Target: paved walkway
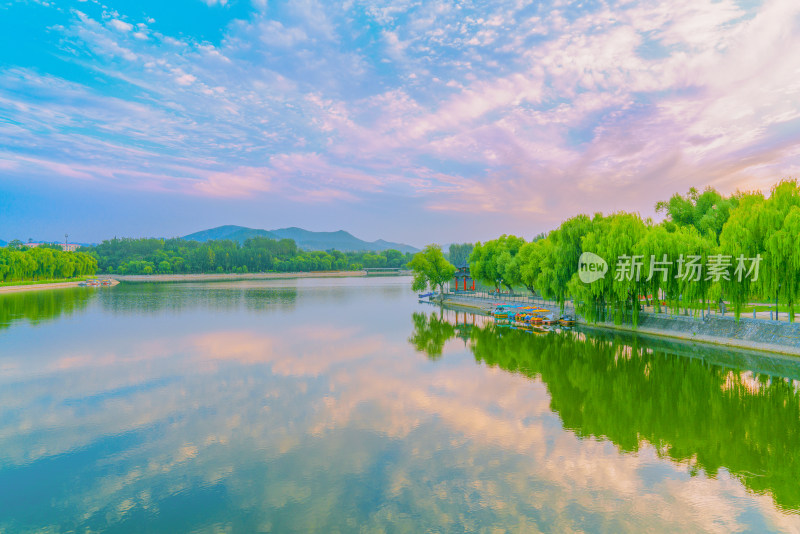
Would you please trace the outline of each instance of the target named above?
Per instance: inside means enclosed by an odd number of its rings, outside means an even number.
[[[616,325],[611,322],[603,322],[588,324],[580,320],[585,326],[610,330],[622,330],[637,334],[641,334],[762,351],[800,356],[800,338],[797,334],[800,325],[781,321],[769,321],[769,313],[758,312],[758,319],[767,319],[762,322],[743,315],[741,321],[735,323],[732,312],[724,316],[712,314],[706,321],[700,320],[700,316],[695,320],[687,316],[652,313],[652,307],[647,307],[640,318],[640,324],[636,328],[628,324]],[[445,295],[445,304],[460,306],[488,311],[501,302],[538,305],[555,311],[560,310],[556,302],[524,296],[517,296],[510,298],[499,298],[493,293],[473,294],[458,292]],[[565,313],[575,313],[570,302],[565,307]]]
[[[502,303],[536,305],[555,310],[559,309],[557,302],[536,297],[525,294],[485,292],[457,291],[446,294],[450,296],[455,297],[464,302],[485,303],[485,306]],[[769,311],[759,311],[754,315],[752,311],[743,313],[740,317],[745,318],[767,320],[774,320],[774,315]],[[653,306],[643,306],[642,312],[665,316],[676,315],[670,311],[666,312],[667,308],[662,306],[661,313],[657,314]],[[565,314],[576,314],[571,301],[566,301],[565,306]],[[779,321],[789,321],[789,315],[786,311],[779,314]],[[729,306],[724,317],[734,317],[733,307]],[[701,310],[694,310],[695,315],[699,318],[705,315]],[[713,308],[710,313],[712,317],[722,315]],[[758,306],[770,306],[765,303],[754,303]],[[477,306],[483,308],[484,306]]]

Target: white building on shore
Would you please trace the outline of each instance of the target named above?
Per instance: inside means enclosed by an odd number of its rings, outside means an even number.
[[[82,245],[74,243],[59,243],[63,251],[74,252]],[[31,242],[22,244],[26,247],[31,248],[35,248],[39,246],[48,244],[50,243],[38,243]]]

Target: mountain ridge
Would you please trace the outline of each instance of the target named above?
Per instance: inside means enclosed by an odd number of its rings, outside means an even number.
[[[199,231],[182,237],[183,239],[199,241],[201,242],[218,239],[231,239],[241,243],[253,237],[268,237],[274,239],[293,239],[299,248],[306,250],[326,250],[333,249],[345,252],[354,252],[365,251],[378,252],[389,249],[394,249],[403,252],[419,252],[417,248],[406,244],[392,242],[381,239],[370,242],[356,237],[344,230],[321,232],[310,231],[297,227],[292,227],[270,230],[256,229],[233,225],[224,225],[219,227]]]
[[[192,233],[182,237],[181,239],[198,241],[203,242],[211,240],[221,240],[226,239],[236,241],[242,243],[248,239],[256,237],[266,237],[274,239],[279,238],[268,231],[260,229],[255,229],[233,225],[225,225]]]

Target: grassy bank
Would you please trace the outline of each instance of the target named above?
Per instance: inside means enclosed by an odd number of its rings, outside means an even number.
[[[7,287],[15,287],[35,285],[58,284],[64,283],[85,281],[91,278],[98,278],[95,276],[83,276],[79,277],[64,279],[59,279],[37,280],[4,282],[0,282],[0,288]]]
[[[37,281],[33,283],[0,286],[0,294],[4,294],[31,291],[42,291],[71,288],[77,288],[83,281],[96,277],[90,276],[85,277],[69,279],[65,281],[49,280],[51,281]],[[113,280],[111,285],[118,285],[117,281]]]

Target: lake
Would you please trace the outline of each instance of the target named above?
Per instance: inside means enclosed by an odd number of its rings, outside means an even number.
[[[539,334],[499,327],[488,318],[419,303],[406,277],[140,284],[0,295],[0,532],[549,532],[800,531],[800,360],[583,329]]]

